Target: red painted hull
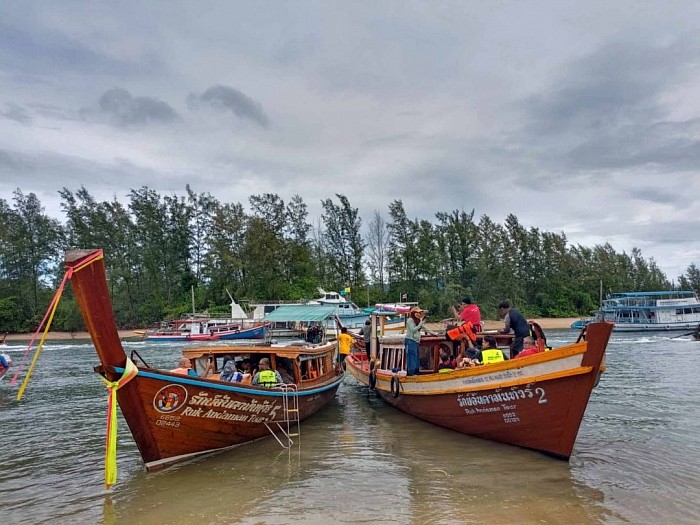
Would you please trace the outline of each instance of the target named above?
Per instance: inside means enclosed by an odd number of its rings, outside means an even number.
[[[431,423],[469,435],[540,451],[562,459],[569,459],[592,390],[598,380],[606,345],[612,329],[612,323],[597,323],[588,327],[588,341],[564,347],[530,357],[446,373],[434,373],[408,377],[385,370],[376,370],[376,392],[384,401],[402,411]],[[355,378],[366,384],[370,384],[370,373],[367,361],[357,354],[346,359],[347,369]]]
[[[271,435],[266,423],[283,422],[285,418],[283,394],[279,390],[239,386],[178,375],[156,370],[140,369],[138,376],[117,393],[119,404],[148,470],[156,470],[169,464],[184,460],[196,455],[235,446]],[[300,421],[310,417],[332,400],[343,377],[339,375],[334,382],[298,392]],[[116,369],[116,373],[106,374],[115,377],[121,376],[121,369]],[[144,417],[148,424],[143,424]]]

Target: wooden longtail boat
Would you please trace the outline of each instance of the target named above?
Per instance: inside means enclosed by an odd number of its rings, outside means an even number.
[[[452,344],[442,336],[422,336],[419,350],[421,368],[418,375],[406,376],[404,338],[376,336],[377,316],[372,317],[371,361],[361,352],[354,352],[346,358],[346,370],[359,381],[373,389],[385,402],[404,412],[437,425],[468,435],[536,450],[561,459],[569,459],[591,393],[602,371],[605,351],[613,325],[605,322],[594,322],[585,327],[576,343],[526,357],[439,373],[438,364],[441,350]]]
[[[343,378],[343,372],[334,366],[333,359],[337,342],[326,342],[314,345],[302,342],[290,346],[267,344],[244,346],[204,347],[184,351],[194,369],[202,371],[210,365],[215,372],[223,364],[223,355],[245,357],[256,363],[263,357],[269,358],[273,368],[289,373],[289,382],[269,387],[224,382],[214,378],[193,377],[141,366],[135,376],[117,390],[117,401],[149,472],[203,454],[221,450],[272,435],[284,446],[288,446],[299,432],[299,422],[313,415],[332,400]],[[95,370],[110,382],[115,382],[134,369],[134,363],[126,356],[120,341],[110,300],[101,250],[76,250],[67,253],[65,259],[77,301],[101,363]]]

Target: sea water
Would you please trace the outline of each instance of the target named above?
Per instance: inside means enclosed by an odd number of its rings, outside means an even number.
[[[118,483],[108,491],[102,486],[107,391],[92,369],[98,360],[90,343],[47,344],[22,402],[13,401],[18,389],[7,380],[0,384],[0,522],[6,524],[69,523],[187,524],[386,523],[404,524],[507,523],[700,523],[700,343],[666,333],[613,334],[607,353],[607,371],[592,395],[570,462],[562,462],[535,452],[464,436],[432,425],[394,410],[348,376],[330,406],[302,424],[300,440],[288,451],[271,438],[155,473],[146,473],[127,425],[119,418]],[[125,343],[127,351],[137,350],[152,367],[174,368],[183,344]],[[576,331],[549,331],[548,341],[555,346],[574,341]],[[22,346],[4,348],[18,364],[22,357]]]

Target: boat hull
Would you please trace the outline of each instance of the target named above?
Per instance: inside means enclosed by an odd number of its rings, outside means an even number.
[[[692,321],[694,322],[648,323],[615,323],[613,331],[618,332],[630,332],[653,331],[686,331],[694,329],[698,326],[698,322]]]
[[[266,325],[261,325],[255,327],[216,334],[220,340],[254,339],[264,338],[266,331]]]
[[[118,390],[118,401],[147,469],[151,471],[204,454],[236,446],[272,435],[265,423],[286,424],[285,393],[277,389],[254,388],[231,385],[149,369],[140,369],[138,375],[122,389]],[[332,400],[343,378],[341,374],[333,382],[298,392],[300,421],[312,416]],[[101,372],[112,380],[120,376],[124,369],[116,368],[111,370],[100,368]],[[291,403],[291,398],[287,397],[286,402]]]
[[[599,379],[604,353],[612,327],[611,323],[595,323],[587,327],[589,340],[524,358],[445,373],[432,373],[408,377],[386,370],[375,370],[371,379],[369,363],[362,356],[354,355],[346,359],[347,371],[363,384],[374,383],[375,391],[385,402],[406,413],[429,422],[464,434],[536,450],[561,459],[569,459],[592,390]]]
[[[228,340],[251,339],[259,339],[265,337],[265,333],[266,325],[260,325],[251,328],[223,331],[211,334],[192,334],[188,333],[170,334],[146,334],[146,340],[156,342],[190,342],[209,341]]]

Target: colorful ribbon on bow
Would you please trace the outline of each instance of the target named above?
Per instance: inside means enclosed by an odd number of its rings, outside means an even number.
[[[117,475],[117,463],[116,459],[117,437],[117,391],[128,383],[138,374],[138,370],[135,364],[127,357],[127,359],[124,372],[119,380],[111,382],[101,376],[100,377],[109,390],[107,418],[107,424],[105,454],[105,488],[109,489],[112,485],[116,483]]]

